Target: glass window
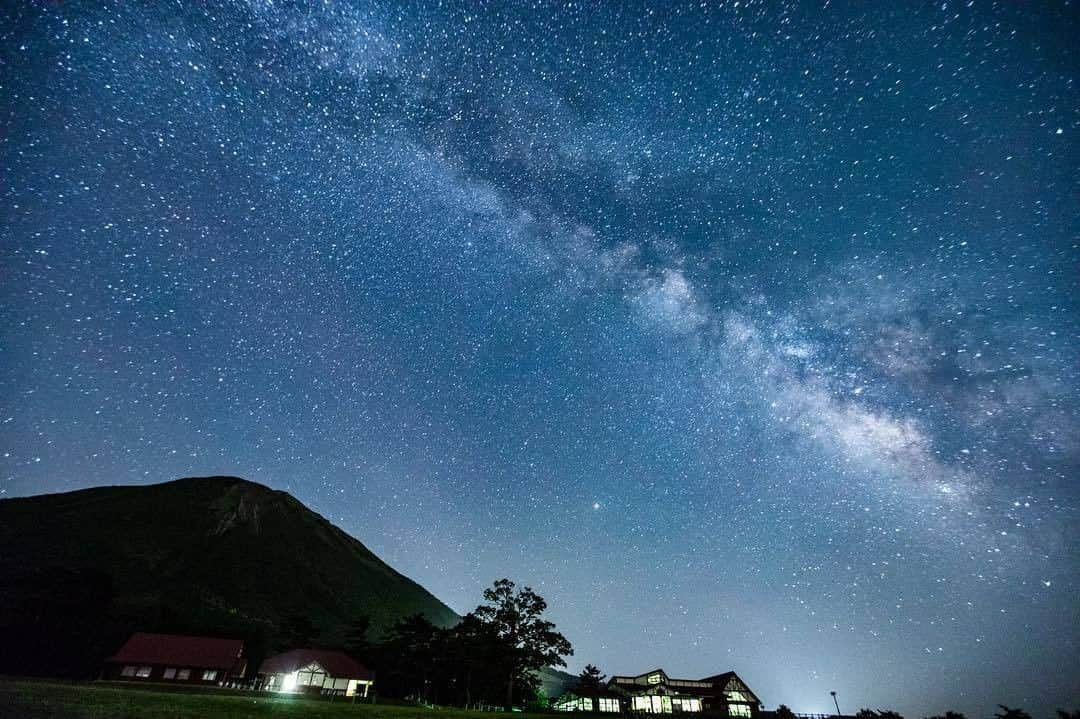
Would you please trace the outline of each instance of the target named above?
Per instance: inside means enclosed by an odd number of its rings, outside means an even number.
[[[218,674],[217,670],[211,669],[205,669],[202,674],[202,681],[212,681],[216,680]]]
[[[613,698],[599,698],[599,707],[601,712],[619,712],[619,707],[618,700]]]
[[[136,672],[136,676],[140,678],[147,678],[151,675],[152,667],[148,666],[140,666]]]
[[[190,669],[180,669],[177,674],[177,680],[188,680],[190,676]]]
[[[636,711],[642,711],[647,712],[651,711],[650,697],[646,696],[633,696],[633,709]]]
[[[122,677],[135,677],[136,667],[129,665],[123,667],[121,674]]]
[[[729,716],[734,717],[751,717],[751,711],[749,706],[745,704],[731,704],[729,707]]]
[[[176,675],[177,669],[172,667],[167,667],[163,673],[163,679],[174,679]]]

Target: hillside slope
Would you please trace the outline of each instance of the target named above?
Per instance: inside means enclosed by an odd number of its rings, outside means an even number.
[[[81,674],[130,629],[226,633],[247,638],[255,651],[266,650],[295,616],[304,617],[315,626],[317,643],[338,644],[352,621],[363,614],[371,618],[372,634],[379,634],[401,617],[420,612],[438,625],[449,626],[459,620],[456,614],[422,587],[392,569],[360,543],[286,493],[234,477],[187,478],[150,486],[102,487],[66,493],[0,501],[0,640],[41,653],[41,642],[63,642],[63,635],[82,634],[95,646],[71,668],[33,673]],[[64,663],[65,658],[34,657],[49,667]]]

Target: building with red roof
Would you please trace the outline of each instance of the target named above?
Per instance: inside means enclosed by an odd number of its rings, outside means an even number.
[[[367,697],[373,688],[375,676],[373,672],[340,651],[313,649],[296,649],[267,658],[258,668],[259,687],[267,691]]]
[[[105,661],[105,678],[138,681],[176,682],[200,684],[219,684],[232,680],[242,679],[246,668],[243,641],[219,638],[137,632],[116,653]]]

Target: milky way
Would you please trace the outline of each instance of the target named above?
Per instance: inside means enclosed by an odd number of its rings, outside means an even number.
[[[576,649],[570,669],[592,662],[608,673],[639,673],[657,666],[690,679],[734,668],[770,706],[826,712],[836,689],[843,710],[888,706],[917,716],[954,708],[985,717],[999,701],[1044,714],[1079,697],[1080,377],[1078,277],[1080,91],[1075,83],[1080,14],[1070,3],[811,4],[535,4],[45,3],[7,4],[2,19],[0,491],[5,497],[206,474],[234,474],[290,491],[463,613],[477,604],[482,586],[503,575],[537,588]]]

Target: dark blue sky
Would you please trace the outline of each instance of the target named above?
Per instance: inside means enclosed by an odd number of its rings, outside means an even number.
[[[888,706],[917,717],[955,707],[982,718],[1000,701],[1042,714],[1078,701],[1080,360],[1077,11],[1071,3],[807,4],[756,3],[374,4],[37,3],[2,11],[0,146],[0,494],[9,496],[227,472],[291,491],[460,611],[474,607],[483,586],[504,574],[538,589],[577,651],[570,669],[592,662],[608,673],[636,673],[658,666],[690,678],[736,669],[769,705],[826,712],[836,689],[843,710]]]

